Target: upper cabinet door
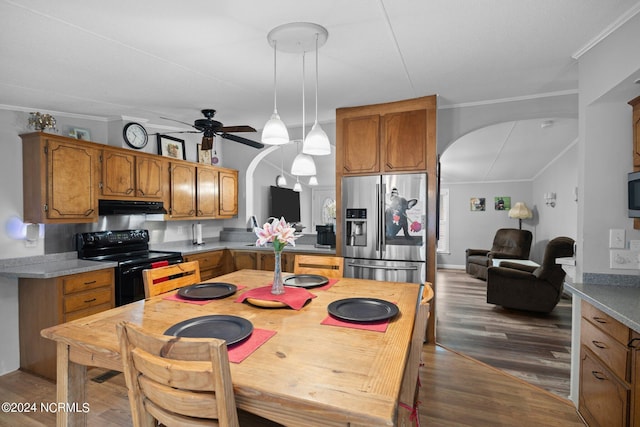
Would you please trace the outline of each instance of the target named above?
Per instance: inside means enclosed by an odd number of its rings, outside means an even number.
[[[219,171],[218,193],[219,207],[218,217],[223,218],[229,218],[238,214],[238,171],[229,169]]]
[[[165,162],[162,158],[154,158],[146,156],[137,156],[136,161],[136,193],[137,197],[159,199],[163,198],[163,181]]]
[[[107,196],[132,197],[135,195],[135,159],[134,155],[130,155],[119,151],[103,150],[102,159],[103,164],[102,173],[102,195]]]
[[[47,141],[47,218],[55,220],[59,219],[71,222],[77,222],[96,221],[98,216],[96,190],[97,186],[98,151],[90,147],[64,141],[49,137]]]
[[[175,218],[184,218],[195,217],[196,213],[196,167],[185,163],[172,163],[170,165],[170,217]]]
[[[427,169],[427,114],[426,110],[391,113],[383,116],[383,142],[382,146],[383,172],[407,171],[422,171]]]
[[[217,209],[218,205],[217,201],[218,171],[212,168],[204,167],[197,167],[197,216],[202,217],[209,217],[214,218],[217,214]]]
[[[376,173],[380,173],[380,158],[379,154],[380,136],[380,115],[370,115],[366,116],[345,118],[342,120],[344,144],[342,146],[342,174],[346,175],[351,174]]]

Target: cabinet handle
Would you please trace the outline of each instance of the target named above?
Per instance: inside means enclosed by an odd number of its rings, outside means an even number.
[[[348,172],[351,172],[350,168],[346,166],[343,166],[343,169]]]
[[[191,210],[189,213],[190,217],[191,216],[195,215],[195,210]]]
[[[133,188],[129,188],[126,192],[126,194],[131,194],[134,190]]]
[[[138,189],[139,194],[143,196],[145,195],[144,191],[142,189]]]
[[[607,379],[607,377],[602,373],[598,371],[592,371],[592,375],[597,379],[603,381]]]
[[[628,344],[628,347],[635,348],[637,348],[636,343],[638,341],[640,341],[640,338],[634,338],[630,340]]]
[[[389,164],[391,163],[386,163],[387,168],[392,170],[393,169],[394,169],[393,165]]]
[[[94,211],[94,209],[90,209],[86,211],[84,215],[87,216],[91,215]]]
[[[83,302],[88,303],[93,302],[97,300],[97,298],[91,298],[93,299],[86,300]]]
[[[607,322],[606,320],[600,317],[593,317],[592,319],[598,323],[602,324],[606,324]]]
[[[97,280],[92,280],[94,281],[84,282],[85,285],[88,285],[93,284],[97,282]]]
[[[606,349],[607,348],[605,344],[601,342],[594,340],[592,340],[593,345],[598,348],[602,349]]]

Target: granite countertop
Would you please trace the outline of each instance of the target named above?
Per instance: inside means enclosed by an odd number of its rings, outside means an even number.
[[[54,254],[31,257],[8,259],[0,260],[0,276],[11,278],[25,278],[46,279],[104,269],[117,267],[118,263],[105,261],[101,262],[77,259],[77,252],[68,252],[66,253]],[[266,251],[273,251],[272,246],[262,247],[256,247],[254,242],[220,241],[212,239],[205,239],[203,245],[195,245],[189,241],[178,241],[150,245],[150,250],[179,252],[183,255],[188,255],[211,251],[227,249],[237,250]],[[290,251],[323,254],[335,254],[335,249],[316,248],[313,244],[300,244],[295,246],[288,246],[283,250]]]
[[[614,281],[608,284],[586,283],[566,283],[565,288],[570,292],[586,301],[622,323],[633,330],[640,332],[640,286],[631,286],[618,284]]]
[[[12,278],[25,278],[46,279],[116,267],[118,263],[112,262],[104,262],[90,261],[78,259],[76,252],[65,253],[32,257],[0,260],[0,276]]]

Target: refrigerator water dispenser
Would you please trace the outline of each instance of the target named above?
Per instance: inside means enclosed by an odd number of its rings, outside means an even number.
[[[345,217],[346,221],[346,236],[348,236],[345,243],[349,246],[367,246],[367,209],[346,209],[346,213]]]

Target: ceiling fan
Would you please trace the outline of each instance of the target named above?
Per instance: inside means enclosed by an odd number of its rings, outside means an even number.
[[[254,128],[248,125],[234,126],[225,126],[220,122],[213,119],[216,112],[214,109],[203,109],[201,111],[205,118],[195,120],[193,124],[188,123],[165,117],[161,117],[162,119],[169,120],[185,124],[194,127],[196,131],[174,132],[177,133],[203,133],[202,144],[201,150],[211,150],[213,146],[213,139],[215,135],[219,135],[220,137],[247,145],[256,148],[263,148],[264,144],[232,134],[228,132],[257,132]]]

